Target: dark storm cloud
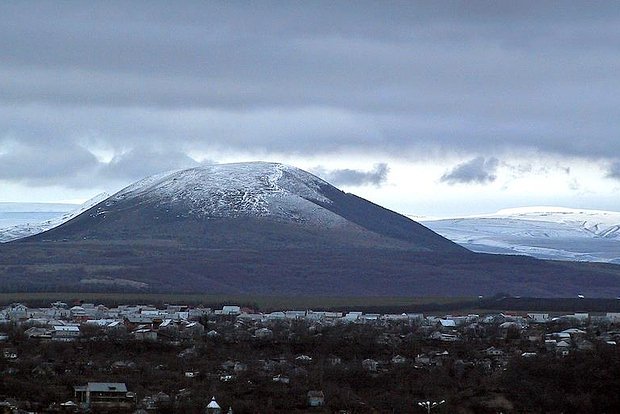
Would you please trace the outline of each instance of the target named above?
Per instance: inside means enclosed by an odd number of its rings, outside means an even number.
[[[20,145],[15,145],[11,152],[0,153],[0,180],[19,182],[34,186],[61,185],[69,187],[79,187],[87,184],[87,177],[95,171],[98,165],[98,161],[94,155],[83,148],[78,146],[38,148]]]
[[[147,176],[170,170],[198,166],[198,162],[182,152],[173,150],[159,151],[148,148],[134,148],[114,157],[108,162],[101,161],[91,152],[80,146],[67,147],[63,146],[49,146],[44,149],[18,144],[10,143],[11,150],[0,154],[0,180],[19,182],[34,186],[61,185],[67,187],[87,187],[95,185],[102,180],[111,180],[121,183],[141,179]]]
[[[356,2],[355,7],[345,2],[81,2],[21,2],[0,2],[0,140],[8,137],[40,151],[51,146],[65,146],[70,162],[82,163],[83,149],[106,147],[122,158],[129,148],[139,148],[146,164],[159,165],[161,151],[177,151],[176,165],[184,166],[188,152],[220,150],[267,154],[318,154],[363,152],[374,155],[411,158],[440,156],[444,153],[497,155],[517,151],[532,151],[597,159],[620,153],[618,108],[620,104],[620,53],[616,45],[620,34],[620,2],[490,2],[484,1],[420,2]],[[132,168],[128,162],[108,171],[111,176],[122,177],[121,167]]]
[[[484,157],[477,157],[469,161],[459,164],[450,171],[445,173],[441,178],[440,181],[450,184],[469,183],[477,183],[482,184],[492,182],[496,180],[496,171],[499,164],[498,159],[494,158],[485,159]]]
[[[137,180],[155,174],[166,171],[182,168],[190,168],[198,165],[198,162],[181,152],[177,151],[154,151],[146,149],[135,148],[125,153],[116,156],[108,163],[102,165],[102,176],[116,179]]]
[[[385,163],[380,163],[374,165],[371,171],[363,171],[352,169],[346,169],[326,170],[320,167],[315,169],[315,173],[327,181],[336,186],[340,185],[353,186],[373,185],[378,187],[385,183],[387,179],[389,171],[389,166]]]

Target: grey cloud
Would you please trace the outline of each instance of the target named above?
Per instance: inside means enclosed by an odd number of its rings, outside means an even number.
[[[360,152],[405,158],[438,157],[445,153],[497,155],[532,150],[544,153],[606,160],[620,152],[618,106],[620,55],[615,41],[620,37],[620,3],[556,2],[522,1],[516,3],[471,1],[443,2],[357,2],[355,7],[339,2],[188,2],[182,7],[166,1],[138,2],[0,2],[0,138],[8,135],[40,151],[55,144],[71,150],[93,140],[122,154],[126,147],[187,152],[220,149],[247,153],[313,155]]]
[[[378,163],[373,166],[372,170],[368,171],[363,171],[352,169],[344,169],[326,170],[320,167],[315,168],[314,172],[332,184],[337,185],[354,186],[373,185],[378,187],[385,183],[387,179],[389,171],[389,166],[385,163]]]
[[[46,148],[36,148],[20,145],[0,155],[0,180],[20,182],[35,186],[57,185],[72,187],[85,185],[98,166],[98,162],[95,156],[87,150],[78,146],[58,146],[52,145]]]
[[[467,183],[476,183],[483,184],[495,181],[497,177],[496,172],[500,160],[493,158],[486,159],[483,157],[477,157],[469,161],[459,164],[450,171],[445,173],[441,178],[440,181],[450,184]]]
[[[50,145],[44,150],[22,145],[4,142],[8,149],[0,153],[0,180],[22,183],[33,186],[43,186],[56,185],[72,188],[87,188],[104,184],[108,181],[123,184],[143,178],[150,175],[170,170],[193,167],[200,164],[182,151],[169,149],[161,150],[155,150],[148,148],[134,148],[116,155],[108,162],[102,162],[92,153],[83,147],[77,146],[69,147],[61,145]],[[214,161],[202,161],[210,164]]]
[[[197,166],[198,162],[182,152],[178,151],[154,151],[146,149],[137,149],[135,148],[127,152],[116,156],[108,163],[102,165],[101,172],[101,176],[123,180],[137,180],[155,174],[166,171]]]
[[[617,161],[612,163],[609,167],[607,175],[610,178],[620,179],[620,161]]]

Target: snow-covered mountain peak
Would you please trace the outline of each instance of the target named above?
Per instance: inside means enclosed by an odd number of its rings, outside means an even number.
[[[302,221],[308,218],[308,214],[322,209],[318,204],[328,204],[332,201],[322,193],[322,189],[330,185],[314,175],[294,167],[278,163],[258,162],[217,164],[172,171],[152,176],[137,182],[115,194],[104,204],[107,209],[120,202],[140,199],[168,208],[183,206],[189,215],[208,217],[266,216],[283,217],[297,221]]]

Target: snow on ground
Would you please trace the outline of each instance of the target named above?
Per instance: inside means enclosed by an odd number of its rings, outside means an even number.
[[[46,231],[59,225],[73,218],[104,200],[110,195],[103,193],[92,198],[77,208],[75,205],[67,204],[59,204],[33,203],[40,211],[28,212],[33,207],[29,205],[17,206],[11,206],[13,210],[21,208],[22,212],[12,211],[21,217],[19,221],[14,220],[3,222],[0,218],[0,242],[6,242],[26,237]],[[0,212],[0,217],[2,217],[2,212]]]
[[[620,212],[564,208],[558,207],[527,207],[502,210],[493,214],[434,220],[422,220],[423,224],[438,233],[474,251],[492,253],[524,254],[547,259],[611,262],[620,264]]]

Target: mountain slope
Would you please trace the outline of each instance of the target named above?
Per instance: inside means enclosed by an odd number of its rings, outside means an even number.
[[[556,207],[530,207],[502,210],[494,214],[440,220],[422,221],[425,225],[442,235],[474,251],[491,253],[525,254],[544,259],[550,259],[620,263],[620,213],[607,211],[575,209]]]

